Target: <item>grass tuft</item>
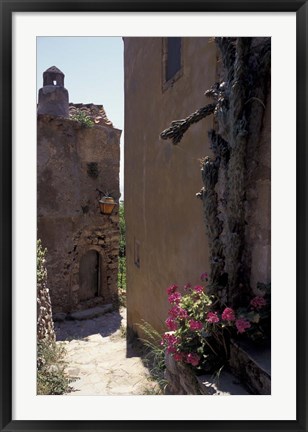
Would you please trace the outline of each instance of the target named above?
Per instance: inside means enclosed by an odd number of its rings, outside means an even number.
[[[70,384],[77,379],[70,377],[66,372],[66,363],[64,359],[66,351],[64,347],[55,342],[41,341],[37,343],[37,395],[62,395],[72,391]]]
[[[144,391],[148,391],[151,393],[143,393],[146,394],[164,394],[168,381],[164,377],[164,373],[166,368],[165,359],[165,352],[164,347],[160,345],[161,337],[160,333],[153,328],[148,322],[142,321],[142,324],[137,324],[143,333],[143,337],[138,339],[142,342],[145,349],[145,355],[144,359],[147,367],[149,368],[152,378],[159,386],[154,386]]]

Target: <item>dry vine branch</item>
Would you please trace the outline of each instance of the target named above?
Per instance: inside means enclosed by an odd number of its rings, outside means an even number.
[[[216,103],[212,103],[205,106],[205,107],[201,108],[193,113],[185,119],[172,121],[171,126],[163,131],[160,135],[161,138],[165,140],[168,139],[172,139],[173,145],[178,144],[181,140],[184,134],[189,128],[193,124],[198,122],[202,119],[214,113],[216,107]]]

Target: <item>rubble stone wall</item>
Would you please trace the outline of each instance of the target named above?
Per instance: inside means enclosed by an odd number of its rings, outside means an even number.
[[[37,337],[38,341],[48,341],[52,342],[55,341],[54,322],[53,324],[52,310],[49,292],[49,290],[46,285],[46,281],[37,284]]]
[[[95,125],[91,127],[84,127],[78,122],[71,119],[38,114],[37,135],[37,205],[38,237],[41,238],[43,247],[47,249],[46,262],[48,273],[48,284],[54,313],[63,312],[67,313],[96,305],[116,301],[117,297],[117,275],[119,238],[118,205],[110,216],[101,214],[98,201],[100,196],[96,189],[110,193],[117,203],[120,197],[119,188],[119,144],[121,131],[109,126]],[[80,290],[80,263],[83,256],[90,250],[96,250],[98,258],[97,265],[98,269],[97,292],[91,297],[81,302],[82,294]]]

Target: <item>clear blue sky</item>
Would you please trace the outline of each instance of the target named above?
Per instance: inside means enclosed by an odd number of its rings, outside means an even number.
[[[124,130],[124,81],[123,58],[123,42],[121,37],[37,37],[37,90],[43,86],[43,72],[51,66],[57,66],[65,75],[65,86],[69,93],[69,101],[75,103],[87,103],[102,104],[108,117],[116,128]],[[120,188],[123,199],[123,132],[121,142],[121,163]]]

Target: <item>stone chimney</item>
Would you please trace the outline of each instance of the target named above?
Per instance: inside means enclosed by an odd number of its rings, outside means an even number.
[[[43,87],[39,91],[38,101],[38,105],[37,114],[46,114],[56,116],[69,117],[69,97],[67,89],[65,89],[64,84],[64,76],[63,72],[56,67],[52,66],[43,73]]]

